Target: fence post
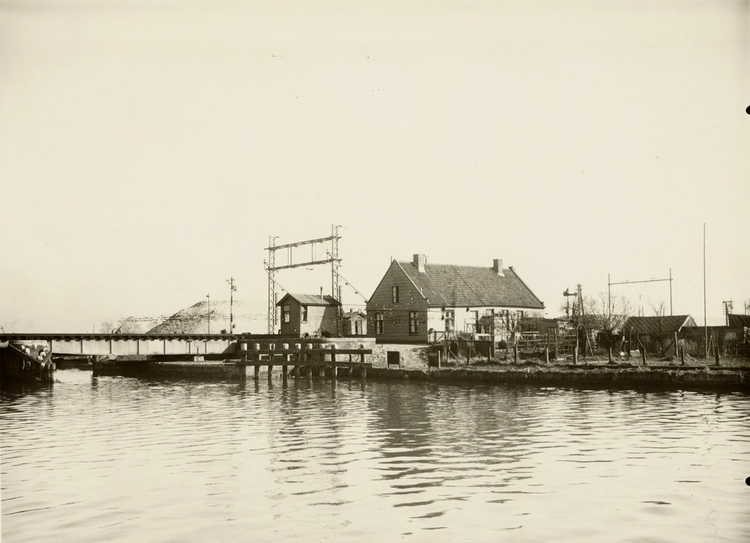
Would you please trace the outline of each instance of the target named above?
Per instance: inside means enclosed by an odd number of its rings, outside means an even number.
[[[680,349],[680,353],[681,365],[685,366],[685,346],[683,345]]]
[[[721,336],[720,331],[717,330],[715,333],[716,333],[716,337],[714,342],[715,344],[715,362],[718,367],[720,364],[720,354]]]

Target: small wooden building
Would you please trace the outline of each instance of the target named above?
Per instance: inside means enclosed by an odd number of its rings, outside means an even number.
[[[349,312],[344,314],[342,320],[342,332],[344,336],[363,336],[367,334],[367,318],[365,312],[350,310]]]
[[[281,308],[281,322],[280,331],[281,335],[290,335],[299,337],[322,335],[336,336],[337,332],[337,322],[340,303],[334,298],[330,296],[322,296],[306,294],[297,294],[287,293],[276,305]]]
[[[677,315],[673,316],[638,316],[628,317],[623,326],[623,336],[633,349],[638,345],[638,341],[644,345],[646,352],[664,355],[670,348],[674,348],[674,342],[675,334],[680,335],[684,329],[694,328],[696,324],[693,318],[689,315]]]

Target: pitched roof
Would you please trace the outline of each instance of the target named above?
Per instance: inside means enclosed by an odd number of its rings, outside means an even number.
[[[288,293],[275,305],[279,306],[289,298],[296,300],[300,305],[319,306],[335,306],[340,304],[336,299],[330,296],[326,295],[322,298],[317,295]]]
[[[750,315],[733,314],[729,314],[728,319],[729,327],[734,328],[750,327]]]
[[[478,267],[440,264],[425,264],[423,273],[419,271],[413,263],[400,261],[398,264],[432,306],[451,307],[467,306],[468,307],[501,306],[540,309],[544,309],[544,305],[520,278],[512,268],[504,269],[502,277],[491,267]]]
[[[656,334],[662,333],[677,332],[684,326],[694,326],[695,323],[690,315],[676,315],[674,316],[634,316],[628,317],[623,326],[623,330],[629,333],[631,329],[637,333]]]

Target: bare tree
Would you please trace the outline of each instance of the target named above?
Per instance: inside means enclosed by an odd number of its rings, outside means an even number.
[[[583,308],[575,307],[573,321],[576,326],[583,326],[587,333],[587,341],[594,337],[607,348],[611,347],[616,333],[621,330],[626,320],[630,316],[632,309],[630,302],[626,297],[611,298],[605,293],[600,293],[597,297],[583,296]]]
[[[112,333],[115,328],[116,328],[115,324],[111,321],[104,321],[100,323],[99,328],[99,332],[102,333],[108,333],[106,334]]]
[[[664,340],[663,336],[664,332],[663,325],[663,318],[666,312],[666,302],[662,300],[655,303],[650,301],[648,302],[657,318],[657,330],[658,336],[657,340],[659,348],[660,356],[664,356],[665,352],[664,345]]]
[[[141,323],[137,322],[132,316],[119,322],[107,321],[101,322],[99,327],[100,333],[123,334],[136,334],[142,332]]]

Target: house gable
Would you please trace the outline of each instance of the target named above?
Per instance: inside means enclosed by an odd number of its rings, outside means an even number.
[[[427,340],[427,300],[397,261],[392,261],[388,269],[367,303],[368,329],[369,333],[396,342],[423,342]],[[383,334],[377,334],[377,326],[376,322],[378,313],[382,318]],[[410,319],[416,318],[416,332],[411,332]],[[398,287],[398,302],[393,301],[393,287]]]

